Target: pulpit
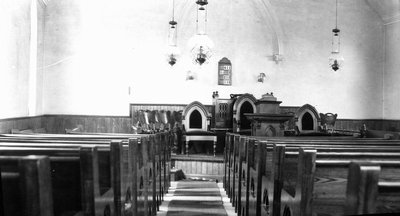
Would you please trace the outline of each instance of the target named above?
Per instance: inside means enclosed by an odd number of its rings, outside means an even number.
[[[272,93],[267,93],[262,96],[262,98],[256,101],[256,113],[246,113],[245,116],[250,120],[252,124],[252,128],[251,135],[254,136],[266,136],[270,137],[277,136],[284,136],[284,122],[285,122],[293,118],[295,116],[292,114],[281,114],[279,104],[280,106],[281,101],[277,101],[277,97],[274,97]]]

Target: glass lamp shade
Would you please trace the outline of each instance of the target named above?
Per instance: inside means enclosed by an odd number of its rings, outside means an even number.
[[[212,40],[209,38],[207,34],[197,34],[195,35],[189,39],[188,44],[188,46],[192,49],[199,49],[201,45],[204,49],[210,49],[214,48],[214,44]]]
[[[257,81],[263,83],[266,77],[265,73],[260,73],[257,78]]]
[[[214,44],[210,38],[205,34],[197,34],[195,35],[189,39],[188,45],[191,50],[192,58],[193,56],[193,61],[201,65],[207,62],[208,60],[212,55],[212,49],[214,46]]]
[[[167,48],[167,59],[168,63],[172,66],[176,63],[177,59],[180,55],[180,52],[179,48],[175,45],[169,45]]]
[[[195,73],[193,73],[193,72],[189,70],[188,72],[187,70],[186,79],[187,80],[194,80],[195,78]]]
[[[329,64],[331,68],[335,71],[336,71],[343,67],[344,62],[344,58],[337,52],[332,52],[331,56],[329,58]]]
[[[339,53],[340,51],[340,30],[336,28],[332,30],[332,52]]]

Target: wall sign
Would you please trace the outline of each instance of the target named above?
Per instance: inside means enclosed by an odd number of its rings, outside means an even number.
[[[232,64],[231,64],[230,60],[225,57],[218,62],[218,85],[232,85]]]

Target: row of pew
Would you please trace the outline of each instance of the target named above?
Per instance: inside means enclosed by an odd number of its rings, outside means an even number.
[[[170,186],[171,152],[171,147],[173,143],[173,135],[169,131],[155,134],[142,135],[101,133],[49,134],[0,134],[0,168],[1,174],[0,195],[0,215],[47,216],[137,216],[152,216],[156,214],[162,201]]]
[[[268,215],[279,216],[324,216],[359,215],[381,213],[400,213],[400,140],[389,140],[376,138],[366,139],[347,137],[324,138],[312,137],[264,137],[244,136],[227,132],[224,157],[225,163],[224,188],[238,216],[264,216]]]

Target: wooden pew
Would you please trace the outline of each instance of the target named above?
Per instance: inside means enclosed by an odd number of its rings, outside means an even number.
[[[152,148],[152,152],[154,152],[154,160],[155,160],[153,169],[154,173],[154,183],[156,195],[152,198],[155,200],[156,206],[152,211],[158,211],[164,196],[170,184],[170,178],[171,154],[169,145],[171,145],[170,138],[173,135],[169,132],[164,132],[162,133],[157,133],[148,137],[152,137],[150,141]],[[90,137],[97,136],[109,137],[112,136],[121,138],[122,137],[129,137],[136,136],[134,137],[149,136],[147,135],[118,134],[102,133],[92,133],[74,132],[70,133],[76,135],[85,136],[89,135]]]
[[[267,183],[262,185],[267,185],[266,188],[270,191],[267,195],[271,201],[267,205],[272,208],[270,209],[273,215],[279,215],[283,212],[287,213],[289,208],[284,208],[279,202],[280,199],[285,200],[286,198],[286,202],[293,202],[289,195],[293,196],[297,200],[299,199],[298,195],[300,193],[296,185],[304,185],[304,183],[299,183],[300,174],[296,176],[297,171],[311,166],[306,163],[301,163],[300,159],[295,159],[289,160],[290,156],[299,157],[297,152],[289,152],[285,151],[285,157],[281,158],[276,158],[277,153],[273,155],[272,162],[268,163],[270,160],[267,155],[267,165],[270,164],[276,169],[271,169],[273,173],[269,176],[266,176]],[[342,176],[335,174],[331,176],[324,176],[318,179],[328,179],[331,185],[327,185],[332,188],[334,178],[340,179],[339,183],[345,182],[343,175],[347,175],[347,165],[353,160],[361,160],[368,161],[375,158],[391,158],[391,160],[396,159],[400,156],[399,149],[392,150],[398,152],[394,153],[380,153],[378,148],[375,153],[363,152],[363,149],[356,151],[352,150],[352,152],[345,152],[346,149],[339,151],[336,149],[318,149],[316,154],[318,158],[327,158],[330,160],[324,161],[318,161],[317,166],[320,162],[322,166],[325,164],[334,165],[337,161],[343,164],[338,168],[341,172]],[[335,166],[325,168],[325,172],[330,173],[334,171]],[[285,198],[281,198],[279,194],[281,192],[286,192]],[[305,209],[305,207],[301,205],[300,209]],[[306,198],[301,200],[307,203]],[[282,156],[282,151],[278,154]],[[310,154],[307,149],[306,154]],[[343,163],[348,164],[344,167]],[[329,202],[333,201],[329,198]],[[329,152],[331,151],[338,151],[336,152]],[[307,176],[306,174],[301,176]],[[324,169],[321,168],[320,171]],[[327,193],[326,191],[322,193]]]
[[[301,145],[306,145],[314,143],[314,145],[332,145],[343,146],[343,147],[351,145],[351,146],[355,145],[355,147],[365,147],[366,150],[372,147],[376,148],[386,146],[400,146],[400,141],[391,140],[375,139],[367,139],[351,138],[353,137],[347,138],[342,138],[338,140],[328,137],[328,139],[312,137],[293,137],[295,138],[289,137],[290,138],[282,137],[251,137],[256,139],[268,141],[275,143],[280,143],[288,145],[288,144]],[[232,183],[236,180],[231,178],[233,174],[229,171],[233,169],[227,169],[227,175],[225,178],[230,180],[226,185],[232,190],[233,186],[229,184]],[[229,161],[236,161],[235,155],[238,155],[233,153],[236,151],[228,151],[226,157],[231,159]],[[233,140],[235,134],[231,133],[227,133],[226,140]],[[228,189],[228,196],[231,197],[230,191]]]
[[[144,168],[145,176],[144,174],[145,194],[145,215],[151,215],[151,216],[155,215],[157,211],[156,192],[156,178],[154,170],[155,170],[155,158],[153,149],[154,147],[154,139],[149,138],[147,139],[142,139],[143,157]]]
[[[134,148],[130,148],[131,155],[135,155],[133,162],[134,166],[132,172],[133,179],[137,179],[133,181],[132,188],[136,188],[136,190],[133,194],[133,198],[134,202],[131,204],[135,206],[134,210],[133,215],[143,216],[150,215],[156,215],[156,208],[154,199],[155,195],[154,187],[154,181],[155,177],[153,176],[154,164],[152,158],[150,143],[150,138],[146,136],[139,138],[130,138],[129,141],[131,143],[135,143]]]
[[[343,151],[351,150],[349,151],[355,151],[355,149],[358,149],[359,145],[354,146],[356,147],[352,146],[351,148],[348,146],[344,146],[348,148]],[[269,194],[264,191],[263,200],[265,201],[263,202],[268,201],[269,196],[271,196],[271,194]],[[264,204],[265,214],[266,212],[267,211],[272,211],[269,209],[273,207],[268,204]],[[364,148],[364,150],[374,151],[379,150],[379,148],[377,149]],[[228,141],[232,135],[231,135],[229,135],[227,139]],[[326,143],[322,145],[320,146],[325,146],[328,144]],[[391,151],[393,150],[387,149],[385,150],[387,151]],[[270,189],[271,190],[267,190],[267,192],[270,191],[274,191]],[[379,146],[380,147],[382,147],[381,143]],[[231,156],[229,155],[229,153],[227,157]],[[228,179],[229,177],[230,176],[226,177]],[[247,214],[243,214],[241,215],[245,215]],[[266,190],[266,188],[263,189]],[[234,158],[233,160],[235,160]],[[269,169],[271,169],[270,167]],[[234,194],[233,196],[235,196]],[[252,209],[251,207],[250,209]],[[343,145],[342,146],[343,148]]]
[[[239,152],[239,142],[240,136],[238,135],[234,135],[233,140],[232,152],[230,158],[230,162],[229,175],[230,173],[229,180],[230,178],[229,187],[229,192],[228,194],[231,202],[233,206],[236,204],[236,199],[235,192],[237,192],[235,181],[239,180],[234,177],[238,175],[234,173],[237,173],[238,171],[238,167],[237,160]]]
[[[247,166],[247,149],[248,139],[245,137],[240,137],[238,145],[238,157],[236,161],[237,171],[236,173],[235,171],[235,191],[236,203],[234,203],[235,209],[238,215],[242,215],[241,211],[247,207],[242,205],[242,201],[244,201],[245,200],[241,197],[246,198],[245,192],[246,193],[247,193],[246,188],[247,190],[246,176],[247,171],[248,173]]]
[[[56,135],[51,135],[51,137],[50,141],[48,140],[41,140],[41,142],[52,142],[56,141],[55,139]],[[65,143],[66,142],[76,142],[76,140],[74,139],[74,141],[68,141],[58,140],[58,145],[61,142]],[[137,205],[132,205],[134,209],[134,211],[138,209],[136,208],[139,207],[140,209],[144,209],[144,208],[140,208],[141,207]],[[124,197],[125,192],[128,194],[130,188],[125,189],[127,190],[122,194],[123,196],[121,197]],[[147,216],[147,213],[143,212],[138,212],[139,215],[143,215],[146,214]],[[126,178],[126,177],[122,179],[128,182],[130,178]],[[86,141],[89,139],[86,139],[85,143],[89,142],[93,142],[94,141]],[[78,143],[82,143],[84,141],[78,141]],[[67,136],[63,136],[64,139]],[[147,187],[147,184],[144,185]],[[139,203],[142,204],[144,205],[144,203]],[[99,139],[98,137],[95,139]],[[72,138],[76,138],[77,137],[74,137]],[[37,139],[34,140],[38,141]],[[125,166],[126,167],[126,164],[125,162]],[[125,184],[124,184],[122,185],[127,185]],[[145,194],[142,195],[145,196]],[[140,197],[139,200],[141,200]],[[148,209],[145,210],[148,211]],[[97,141],[96,141],[95,142],[99,142]],[[143,182],[143,177],[142,180]],[[47,135],[46,137],[48,137]],[[102,140],[101,138],[100,140]],[[19,141],[21,141],[20,139]],[[125,170],[127,169],[125,168]],[[124,183],[123,181],[122,183]],[[151,203],[153,203],[152,201]]]
[[[362,214],[371,213],[386,213],[392,211],[398,212],[400,209],[399,203],[400,199],[397,192],[397,197],[392,195],[386,196],[382,193],[381,200],[391,199],[396,201],[387,209],[387,202],[383,201],[383,205],[374,208],[373,204],[378,205],[373,201],[378,196],[376,187],[377,187],[378,176],[383,185],[388,185],[388,182],[393,182],[397,184],[400,180],[400,154],[396,153],[388,154],[375,153],[361,154],[355,153],[346,155],[332,154],[321,154],[315,150],[310,150],[301,148],[298,153],[294,152],[290,153],[286,152],[282,169],[285,170],[282,181],[282,196],[280,200],[281,204],[281,212],[293,215],[309,215],[313,214],[336,215]],[[358,169],[365,174],[359,174],[349,173],[348,168],[350,163],[355,160],[362,163],[371,162],[381,168],[380,173],[377,168],[369,169]],[[354,192],[357,188],[347,187],[349,185],[358,185],[365,188]],[[346,188],[348,193],[353,195],[346,198]],[[369,206],[365,206],[364,203],[369,200]],[[355,171],[354,167],[349,171]],[[349,175],[351,181],[347,181]],[[370,190],[367,194],[364,190]],[[288,170],[294,170],[289,173]],[[273,215],[279,215],[274,212]],[[364,165],[361,167],[368,167]]]
[[[7,137],[11,137],[20,139],[24,139],[28,138],[33,139],[51,139],[49,140],[57,139],[80,140],[92,140],[115,139],[125,139],[131,137],[135,137],[148,136],[146,135],[123,134],[117,133],[91,133],[72,131],[66,131],[71,134],[35,134],[34,136],[26,135],[11,135],[5,134],[0,136]],[[164,170],[167,164],[163,163],[164,164],[159,164],[158,168],[161,168],[160,172],[156,172],[156,178],[159,180],[156,182],[166,182],[158,185],[157,190],[157,208],[163,198],[161,191],[166,191],[163,185],[169,185],[169,182],[166,180],[171,178],[165,178],[165,176],[161,175],[161,171]],[[159,160],[160,157],[158,155],[162,155],[166,154],[169,159],[168,164],[170,165],[171,159],[170,161],[170,148],[162,147],[161,146],[155,158],[158,161],[166,161],[164,160]],[[163,139],[163,142],[160,142],[161,138],[157,138],[157,145],[155,146],[162,145],[167,145],[167,139]],[[171,137],[171,132],[165,132],[155,136],[164,136]],[[166,150],[168,149],[169,151],[168,153],[161,152],[161,150]],[[169,176],[170,172],[168,171],[167,175]]]
[[[250,177],[246,177],[249,179],[253,178],[255,180],[248,180],[247,183],[250,184],[247,195],[242,192],[242,205],[242,209],[248,204],[243,201],[247,201],[243,196],[246,195],[248,196],[249,204],[249,213],[243,212],[243,210],[241,215],[268,215],[273,212],[273,208],[280,207],[280,205],[277,206],[275,202],[274,204],[271,199],[275,196],[280,197],[279,190],[275,189],[274,191],[274,187],[282,188],[282,181],[278,181],[280,180],[279,174],[282,175],[282,169],[280,169],[280,172],[274,172],[276,168],[280,161],[277,161],[273,163],[266,163],[264,169],[261,169],[262,182],[263,182],[261,190],[258,188],[259,176],[260,176],[257,170],[258,169],[250,168]],[[248,149],[252,149],[250,142]],[[285,169],[285,172],[289,172],[291,170]],[[248,158],[252,158],[250,153],[249,154]],[[256,157],[252,157],[255,159],[257,159]],[[268,181],[268,184],[264,183]]]
[[[154,138],[155,138],[154,148],[155,154],[155,164],[156,162],[155,171],[157,172],[156,177],[156,183],[157,207],[157,211],[159,211],[159,207],[164,198],[164,193],[165,177],[164,172],[166,164],[164,163],[165,161],[164,154],[162,151],[164,150],[163,146],[164,146],[163,142],[164,140],[161,134],[156,134]]]
[[[252,140],[249,140],[248,147],[248,151],[247,172],[244,177],[247,181],[248,186],[244,197],[242,197],[244,206],[245,204],[246,206],[242,215],[260,215],[262,186],[262,178],[265,174],[266,170],[268,171],[270,170],[265,168],[266,164],[265,162],[266,158],[265,156],[264,158],[266,147],[265,143],[256,142],[253,138]]]
[[[262,200],[271,199],[271,198],[275,192],[279,192],[279,190],[274,191],[273,187],[265,187],[263,185],[263,190],[264,194]],[[267,171],[270,170],[274,171],[273,167],[276,166],[274,167],[278,166],[275,164],[278,162],[271,163],[271,157],[273,161],[274,159],[270,154],[267,158],[266,167],[267,167],[265,172],[269,172]],[[338,156],[337,155],[348,157],[354,155],[355,148],[350,150],[354,152],[352,152],[342,153],[349,150],[347,149],[341,149],[339,153],[334,155]],[[279,177],[275,178],[273,177],[273,173],[269,175],[268,174],[269,184],[270,186],[272,185],[276,186],[277,178],[279,179]],[[323,148],[318,151],[328,151],[324,153],[320,153],[323,155],[324,154],[326,155],[330,154],[329,151],[337,151],[340,149],[332,149],[328,148],[324,149]],[[271,211],[271,208],[274,206],[267,203],[263,205],[266,209],[264,213],[267,211]],[[369,155],[364,154],[360,154],[361,157],[369,157]],[[287,168],[285,170],[286,173],[290,173]],[[265,191],[269,191],[270,192],[265,195]],[[267,180],[265,180],[264,181],[265,175],[263,178],[263,182]],[[277,173],[276,176],[279,176],[279,173]],[[374,150],[378,152],[379,149]],[[270,167],[272,168],[267,168]]]
[[[65,214],[72,215],[80,214],[89,215],[94,215],[100,212],[112,215],[116,215],[113,203],[114,194],[118,191],[115,184],[105,177],[108,175],[100,176],[99,170],[108,168],[111,173],[118,175],[117,170],[112,170],[111,166],[103,167],[99,161],[106,161],[108,158],[102,158],[102,154],[97,151],[97,147],[82,147],[76,146],[57,148],[41,147],[4,147],[6,143],[2,143],[2,147],[0,147],[0,154],[3,156],[21,156],[34,154],[37,155],[46,155],[50,158],[51,178],[51,184],[53,191],[53,197],[54,215],[61,215]],[[118,143],[111,145],[111,150],[118,146]],[[116,157],[110,157],[108,152],[108,155],[111,160],[116,159]],[[110,164],[114,164],[112,160]]]
[[[143,168],[139,172],[138,180],[141,184],[138,185],[139,188],[136,187],[139,195],[142,195],[146,198],[137,197],[138,205],[131,205],[135,208],[134,211],[137,211],[137,215],[146,215],[155,214],[157,206],[152,206],[157,203],[153,201],[155,196],[152,192],[156,190],[153,187],[156,177],[153,172],[154,172],[155,168],[154,169],[155,164],[146,162],[144,166],[139,166]],[[104,136],[104,134],[101,136],[93,135],[93,134],[89,136],[82,135],[78,136],[73,135],[72,137],[63,135],[60,137],[69,139],[69,141],[61,140],[57,140],[58,137],[57,135],[47,135],[41,136],[46,140],[40,140],[40,142],[52,142],[57,141],[58,144],[68,142],[76,142],[81,143],[84,141],[79,141],[82,137],[86,143],[94,141],[93,140],[98,140],[102,141],[107,140],[111,137],[113,138],[116,137],[121,138],[121,135],[111,135]],[[145,145],[141,145],[142,153],[138,155],[142,156],[144,155],[147,157],[146,161],[154,158],[152,155],[154,145],[152,141],[139,142],[141,143],[145,143]],[[39,141],[36,136],[34,137],[29,137],[29,139],[33,138],[37,141]],[[150,175],[149,169],[151,172],[151,178],[147,175]],[[141,206],[142,204],[147,206],[146,208]],[[149,181],[149,185],[144,183]],[[121,197],[124,197],[125,191]],[[126,177],[122,179],[126,181]],[[126,194],[130,194],[130,192],[126,192]],[[21,136],[18,141],[21,141]],[[144,194],[143,191],[143,184],[144,186]],[[148,190],[147,187],[152,187]],[[142,138],[143,136],[137,136]],[[150,149],[150,143],[152,147]],[[23,137],[24,139],[27,137]],[[94,142],[100,142],[96,141]],[[143,175],[140,174],[143,173]],[[121,182],[124,183],[124,181]]]
[[[232,134],[228,134],[230,135],[227,135],[225,140],[224,159],[224,166],[225,164],[223,182],[224,188],[228,196],[230,196],[230,189],[229,191],[230,185],[230,173],[231,161],[231,157],[233,149],[233,145],[234,135]]]
[[[378,168],[382,169],[382,167],[378,167],[377,164],[367,164],[351,163],[349,169],[349,173],[348,177],[346,206],[349,213],[354,214],[359,214],[377,212],[392,212],[399,213],[400,182],[389,182],[377,180],[378,179],[376,173]],[[397,160],[393,165],[398,169],[399,167]],[[391,166],[388,162],[383,166]]]
[[[268,137],[250,136],[253,138],[262,141],[268,141],[276,143],[282,142],[287,143],[300,143],[304,142],[311,143],[321,143],[328,142],[334,144],[341,144],[346,145],[344,144],[363,145],[369,145],[373,144],[377,145],[382,144],[386,145],[393,144],[391,145],[399,144],[400,140],[392,140],[381,138],[366,138],[344,137],[333,137],[335,136],[329,137],[317,137],[313,136],[307,137],[308,136],[296,137]]]
[[[170,187],[171,178],[170,176],[170,172],[172,168],[171,159],[171,155],[173,143],[173,136],[172,132],[167,132],[163,133],[160,133],[161,137],[161,142],[160,140],[161,146],[161,151],[162,169],[164,169],[163,180],[163,185],[164,185],[162,189],[163,193],[161,194],[165,195],[168,191],[169,186]]]
[[[0,186],[0,215],[25,216],[31,215],[34,216],[54,216],[53,205],[50,166],[50,161],[48,157],[44,156],[0,156],[0,169],[1,173]]]
[[[169,187],[170,177],[171,164],[170,155],[171,155],[169,150],[168,145],[170,145],[169,133],[161,133],[160,135],[160,139],[159,143],[161,144],[160,147],[160,156],[161,176],[161,201],[164,201],[164,196],[167,192]]]

